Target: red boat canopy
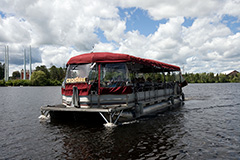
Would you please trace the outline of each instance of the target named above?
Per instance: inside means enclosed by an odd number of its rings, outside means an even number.
[[[146,59],[133,56],[125,54],[116,53],[104,52],[96,52],[92,53],[87,53],[72,57],[67,63],[67,65],[74,64],[95,63],[93,62],[100,63],[114,63],[129,62],[133,62],[137,63],[154,67],[168,70],[173,71],[180,71],[180,68],[177,66],[161,62],[154,60]]]

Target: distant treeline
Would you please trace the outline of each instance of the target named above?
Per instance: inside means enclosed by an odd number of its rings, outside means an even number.
[[[65,77],[66,71],[66,69],[62,68],[63,67],[58,68],[54,65],[48,69],[45,65],[39,66],[37,66],[34,72],[33,72],[30,80],[24,80],[20,79],[20,72],[18,71],[13,72],[12,76],[10,80],[6,82],[3,80],[4,76],[4,63],[3,66],[0,62],[0,86],[57,86],[61,85]],[[210,73],[187,73],[183,74],[183,76],[188,83],[240,83],[240,72],[235,75],[218,74]],[[150,74],[146,76],[154,78],[154,75]]]
[[[13,72],[12,76],[10,80],[6,82],[4,80],[0,80],[0,86],[57,86],[61,85],[65,77],[65,72],[66,70],[61,67],[59,68],[53,65],[51,68],[47,69],[48,68],[44,65],[40,66],[37,66],[34,72],[32,73],[31,78],[30,80],[24,80],[20,79],[20,72],[18,71]]]
[[[218,74],[210,73],[187,73],[183,74],[183,76],[188,83],[240,83],[240,73],[238,73],[235,75]]]

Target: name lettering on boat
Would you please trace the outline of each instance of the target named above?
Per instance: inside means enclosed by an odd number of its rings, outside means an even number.
[[[86,82],[86,78],[81,78],[77,77],[75,78],[68,78],[66,79],[66,83],[75,83],[82,82]]]

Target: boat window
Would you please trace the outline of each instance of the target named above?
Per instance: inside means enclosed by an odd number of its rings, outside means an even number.
[[[88,77],[90,82],[93,83],[97,81],[98,77],[98,72],[96,63],[93,63],[90,68],[91,68],[89,75],[89,77]]]
[[[69,65],[67,70],[66,79],[66,83],[76,83],[87,82],[88,80],[88,76],[91,69],[91,64],[71,64],[73,65]]]
[[[177,75],[173,72],[167,72],[167,74],[165,74],[166,82],[174,82],[175,80],[175,76]]]
[[[125,86],[129,79],[128,69],[127,68],[125,63],[110,63],[108,64],[102,64],[101,67],[101,86],[104,87],[114,87]]]
[[[184,80],[184,78],[182,76],[180,71],[174,71],[175,72],[172,72],[173,77],[174,75],[174,81],[177,82],[183,82]]]

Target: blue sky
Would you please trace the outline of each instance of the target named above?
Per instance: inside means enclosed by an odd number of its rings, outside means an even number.
[[[129,8],[121,9],[123,8],[118,8],[119,10],[119,14],[122,20],[126,20],[126,28],[125,32],[131,31],[133,30],[137,30],[142,34],[146,36],[150,35],[148,34],[153,34],[158,28],[159,25],[162,24],[166,23],[167,19],[157,20],[159,21],[152,20],[147,11],[137,8]]]
[[[153,59],[177,65],[184,68],[185,72],[211,72],[218,73],[230,70],[240,70],[240,4],[235,0],[228,0],[218,1],[212,0],[195,2],[186,0],[162,1],[155,0],[147,1],[143,0],[135,1],[124,1],[94,0],[82,2],[71,0],[61,2],[57,0],[49,1],[44,0],[40,1],[24,1],[13,0],[11,1],[0,1],[0,46],[8,45],[10,50],[10,71],[21,70],[23,62],[22,53],[23,49],[27,48],[31,45],[34,51],[33,56],[34,61],[33,68],[39,65],[45,65],[48,67],[52,64],[57,66],[61,66],[72,56],[92,51],[94,45],[94,51],[104,51],[125,53],[141,57]],[[4,51],[0,51],[1,63],[3,55]]]
[[[128,33],[126,32],[135,30],[139,31],[142,35],[147,36],[150,34],[153,34],[157,30],[159,25],[161,24],[165,24],[167,21],[167,19],[157,20],[158,21],[151,19],[152,18],[148,15],[147,11],[135,7],[129,8],[122,8],[118,7],[119,13],[118,11],[121,20],[126,21],[126,30],[123,32]],[[104,42],[109,42],[104,35],[102,30],[99,27],[96,32],[96,33],[100,39],[101,42],[106,43]],[[186,25],[190,24],[187,21]]]
[[[119,15],[121,19],[122,20],[126,21],[126,28],[125,32],[136,30],[140,32],[141,35],[147,36],[156,32],[160,24],[166,24],[169,19],[170,18],[166,18],[159,20],[153,20],[149,15],[147,11],[139,8],[134,7],[128,8],[122,8],[118,7],[119,11]],[[222,24],[226,25],[231,31],[235,34],[240,31],[240,20],[236,17],[228,15],[223,15],[221,20]],[[196,17],[184,17],[184,21],[181,26],[188,27],[186,28],[191,27]],[[98,28],[96,33],[97,33],[99,38],[101,42],[106,43],[104,42],[109,42],[105,37],[102,30]]]
[[[4,13],[0,11],[0,15],[2,18],[6,16],[5,15]]]
[[[238,17],[236,17],[228,15],[224,15],[221,21],[221,22],[229,27],[234,34],[240,31],[240,19],[239,21]]]
[[[156,32],[160,24],[166,24],[169,19],[165,18],[160,20],[154,20],[149,16],[147,11],[139,8],[134,7],[128,8],[122,8],[118,7],[119,11],[119,13],[118,11],[121,20],[126,21],[126,28],[125,33],[135,30],[139,31],[141,35],[147,36]],[[99,28],[97,28],[96,34],[97,34],[100,40],[100,41],[104,43],[109,42],[104,35],[104,32]],[[185,27],[190,27],[194,21],[196,19],[194,18],[188,18],[184,17],[184,23],[181,24]],[[232,27],[232,26],[233,25],[229,26]]]
[[[137,30],[142,34],[146,36],[147,36],[150,34],[151,34],[155,33],[158,28],[159,25],[164,24],[169,20],[166,18],[159,20],[154,20],[149,16],[147,11],[139,8],[135,8],[135,7],[133,8],[124,8],[126,9],[119,8],[119,14],[122,20],[126,20],[127,21],[126,26],[127,27],[125,32],[131,31],[133,30]],[[194,21],[195,18],[188,18],[184,17],[184,22],[182,25],[186,27],[187,27],[191,26]]]
[[[129,8],[121,9],[123,8],[118,8],[119,10],[119,14],[122,20],[126,20],[126,28],[125,32],[131,31],[133,30],[137,30],[142,34],[146,36],[150,35],[148,34],[153,34],[158,28],[159,25],[164,24],[169,20],[166,18],[165,18],[161,20],[154,20],[149,16],[147,11],[137,8]],[[221,22],[229,27],[233,33],[236,33],[240,31],[240,20],[236,17],[228,15],[223,15],[221,21]],[[193,23],[196,18],[194,17],[184,17],[184,23],[182,23],[182,26],[187,27],[193,26],[192,25]]]

